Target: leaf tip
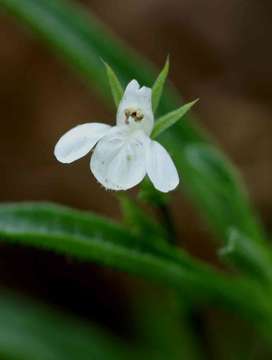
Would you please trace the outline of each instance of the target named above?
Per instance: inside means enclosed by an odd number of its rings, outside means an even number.
[[[199,102],[201,100],[198,98],[194,100],[189,103],[188,102],[188,106],[192,107],[193,106]]]
[[[167,69],[167,74],[169,72],[170,64],[170,54],[167,54],[167,55],[164,67]]]

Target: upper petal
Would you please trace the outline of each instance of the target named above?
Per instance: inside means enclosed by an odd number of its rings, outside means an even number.
[[[138,184],[144,177],[146,173],[145,164],[145,150],[146,142],[149,141],[148,137],[141,131],[132,133],[127,127],[122,126],[118,126],[111,129],[107,135],[98,143],[91,159],[91,170],[96,178],[105,188],[115,190],[126,190]]]
[[[141,88],[136,80],[132,80],[127,86],[118,108],[117,115],[117,125],[128,125],[136,129],[142,129],[148,135],[150,135],[153,128],[154,122],[154,118],[152,108],[152,90],[146,86]],[[135,120],[133,117],[127,118],[126,113],[127,109],[136,111],[138,110],[142,113],[143,117],[140,121]]]
[[[155,141],[151,141],[146,153],[146,165],[147,173],[149,177],[156,189],[162,192],[168,192],[176,188],[179,183],[179,176],[177,172],[176,168],[169,154],[162,145]]]
[[[88,123],[80,125],[73,128],[67,132],[60,138],[55,147],[54,152],[55,156],[57,160],[63,163],[70,163],[82,157],[87,154],[104,135],[108,132],[111,127],[108,125],[100,123]]]

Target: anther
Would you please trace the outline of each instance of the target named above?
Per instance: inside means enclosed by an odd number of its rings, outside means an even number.
[[[131,109],[126,109],[124,113],[125,113],[125,123],[128,124],[129,124],[129,117],[131,117],[133,118],[135,122],[137,122],[141,121],[144,117],[144,115],[142,111],[138,109],[139,110]]]
[[[141,121],[144,117],[143,113],[141,112],[143,111],[137,110],[136,112],[135,121]]]
[[[131,114],[131,110],[127,109],[125,111],[125,115],[126,119],[125,117],[125,123],[128,124],[129,124],[129,118]]]

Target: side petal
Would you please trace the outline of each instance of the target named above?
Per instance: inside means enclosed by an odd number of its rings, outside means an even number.
[[[150,145],[147,149],[146,154],[146,165],[147,173],[151,181],[156,189],[162,192],[168,192],[175,189],[179,183],[179,176],[175,166],[169,154],[162,145],[155,141],[151,141]]]
[[[79,125],[73,128],[67,132],[60,138],[55,147],[54,152],[55,156],[57,160],[63,163],[70,163],[86,155],[105,134],[112,128],[108,125],[100,123],[87,123],[85,124]]]
[[[96,178],[105,188],[113,190],[126,190],[135,186],[143,179],[146,173],[144,157],[145,155],[145,147],[146,141],[149,141],[148,137],[141,131],[132,134],[127,127],[118,127],[120,126],[112,128],[109,132],[97,145],[91,159],[91,170]]]

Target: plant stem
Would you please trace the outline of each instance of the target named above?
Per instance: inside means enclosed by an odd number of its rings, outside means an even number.
[[[168,240],[170,244],[175,245],[177,244],[177,233],[175,227],[174,222],[171,216],[168,206],[165,204],[161,204],[158,206],[158,210],[160,214],[161,219],[162,219],[168,236]]]

